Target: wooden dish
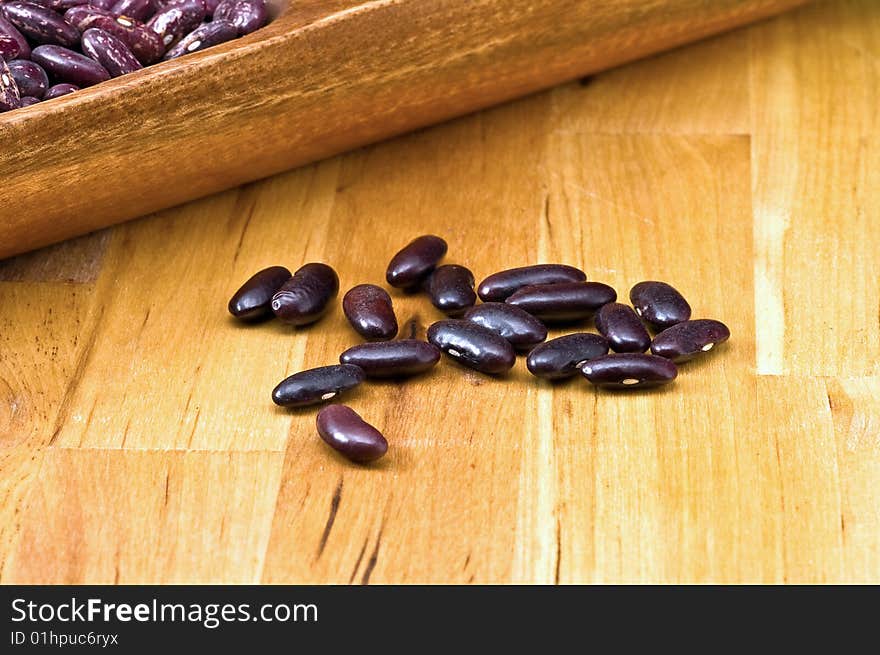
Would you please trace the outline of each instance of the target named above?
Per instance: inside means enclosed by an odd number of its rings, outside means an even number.
[[[0,258],[180,203],[368,143],[469,112],[753,21],[800,4],[805,0],[335,0],[298,0],[285,10],[281,0],[273,0],[274,21],[263,29],[238,40],[134,73],[58,99],[0,115]]]

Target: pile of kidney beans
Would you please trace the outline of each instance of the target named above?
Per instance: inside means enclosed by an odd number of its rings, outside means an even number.
[[[447,252],[447,243],[438,236],[426,235],[413,240],[393,257],[386,271],[387,284],[408,293],[426,293],[435,307],[450,317],[430,325],[426,341],[411,338],[395,339],[399,331],[390,293],[375,284],[360,284],[350,289],[343,298],[343,311],[352,328],[367,342],[350,347],[340,355],[339,363],[298,372],[281,381],[271,393],[274,403],[288,408],[322,404],[372,378],[404,378],[428,371],[439,362],[441,352],[465,366],[490,375],[502,375],[514,367],[517,352],[527,353],[526,366],[535,377],[558,381],[580,375],[599,388],[617,390],[643,389],[671,383],[679,373],[676,365],[704,355],[729,338],[729,329],[721,322],[709,319],[691,320],[691,306],[674,287],[659,281],[640,281],[629,292],[630,305],[619,303],[613,287],[586,279],[584,271],[563,264],[543,264],[510,269],[490,275],[475,288],[475,277],[464,265],[438,265]],[[323,316],[340,290],[338,276],[329,265],[309,262],[294,273],[279,265],[257,272],[231,297],[227,310],[240,321],[254,322],[276,317],[293,326],[311,325]],[[388,451],[385,437],[348,407],[334,403],[317,414],[317,432],[332,447],[353,461],[364,463],[379,459]],[[599,334],[579,331],[547,341],[547,324],[573,326],[592,319]]]
[[[169,60],[219,44],[255,31],[265,25],[268,18],[265,0],[0,0],[0,113],[58,97],[140,69],[163,60]]]

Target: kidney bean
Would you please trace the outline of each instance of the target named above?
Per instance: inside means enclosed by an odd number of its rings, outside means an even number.
[[[490,275],[481,282],[477,290],[480,298],[485,302],[502,302],[518,290],[526,286],[542,284],[549,284],[569,282],[581,282],[587,280],[584,272],[578,269],[567,265],[553,264],[543,264],[509,269]]]
[[[0,58],[0,112],[12,110],[20,107],[21,95],[16,82],[8,66],[2,58]]]
[[[657,335],[651,344],[651,353],[669,359],[677,363],[688,361],[711,350],[715,346],[728,340],[730,336],[729,328],[719,321],[708,319],[697,319],[684,321],[668,328]]]
[[[272,399],[275,404],[287,407],[298,407],[322,403],[335,397],[341,393],[351,389],[363,382],[366,376],[364,370],[357,366],[348,364],[342,364],[314,368],[294,374],[285,379],[276,386],[272,393]]]
[[[93,26],[91,23],[96,17],[103,16],[108,18],[115,19],[110,10],[95,6],[92,3],[87,5],[77,6],[68,9],[64,14],[64,20],[75,27],[81,32]]]
[[[217,4],[212,18],[227,20],[235,25],[240,36],[248,34],[260,28],[266,24],[268,16],[264,0],[223,0]]]
[[[81,87],[91,86],[110,79],[110,75],[105,68],[91,58],[63,47],[55,45],[43,45],[34,49],[32,53],[33,60],[44,68],[55,79],[63,80]]]
[[[166,48],[176,43],[187,34],[199,26],[206,16],[205,4],[203,0],[178,0],[178,1],[164,6],[147,22],[147,27],[156,33],[162,40]]]
[[[574,321],[589,318],[602,306],[616,300],[617,295],[613,287],[597,282],[568,282],[525,286],[507,298],[506,303],[516,306],[545,321]]]
[[[20,32],[34,41],[41,44],[55,44],[67,47],[73,47],[78,43],[80,35],[78,30],[72,25],[68,23],[58,14],[51,9],[34,3],[15,0],[2,6],[5,16]]]
[[[366,422],[353,410],[346,406],[336,404],[323,408],[318,414],[316,420],[317,431],[323,440],[330,446],[348,459],[357,463],[368,463],[379,459],[387,453],[388,444],[384,436],[375,428]]]
[[[401,340],[359,344],[348,349],[340,355],[340,362],[344,364],[353,364],[361,367],[369,378],[395,378],[406,377],[426,372],[435,366],[440,358],[440,351],[434,344],[414,339],[403,339]]]
[[[518,350],[527,350],[544,341],[547,336],[547,328],[541,321],[525,311],[515,306],[504,303],[489,302],[471,308],[464,315],[464,319],[491,330],[508,341]]]
[[[116,16],[126,16],[142,22],[145,22],[157,11],[153,0],[117,0],[109,10]]]
[[[442,320],[430,326],[427,333],[428,340],[442,351],[462,364],[479,371],[490,374],[504,373],[513,367],[516,358],[514,349],[507,340],[487,328],[465,320]]]
[[[474,288],[475,279],[471,271],[464,266],[456,265],[443,265],[435,269],[427,278],[425,286],[434,306],[438,309],[451,316],[461,315],[464,311],[475,304],[477,298]]]
[[[88,4],[88,0],[26,0],[29,2],[43,6],[58,12],[63,12],[72,7]]]
[[[31,51],[29,43],[19,30],[2,15],[2,6],[0,6],[0,56],[8,61],[15,59],[29,59]]]
[[[654,327],[660,329],[666,328],[689,319],[691,315],[691,308],[683,296],[674,288],[668,284],[656,281],[645,281],[637,284],[630,290],[630,299],[638,315]]]
[[[597,330],[609,340],[611,349],[617,352],[645,352],[651,344],[651,338],[635,311],[629,306],[619,303],[608,303],[599,310],[595,317],[595,323]]]
[[[111,10],[114,5],[116,4],[117,0],[88,0],[88,4],[93,7],[104,10]]]
[[[588,361],[596,359],[607,354],[609,345],[605,337],[590,333],[575,333],[556,338],[535,347],[529,354],[526,360],[527,369],[537,377],[553,380],[563,379],[572,377],[579,371],[579,367]]]
[[[49,100],[78,91],[81,88],[73,84],[65,83],[61,83],[53,86],[48,89],[43,98],[44,101]]]
[[[647,354],[626,353],[624,354],[610,354],[587,362],[579,367],[583,375],[592,383],[602,388],[613,389],[646,388],[666,384],[674,380],[677,375],[677,367],[671,360]]]
[[[242,321],[251,322],[262,320],[274,316],[271,305],[272,298],[285,282],[291,278],[291,273],[287,268],[280,266],[273,266],[261,270],[253,275],[233,294],[228,304],[228,311],[235,317]]]
[[[273,296],[271,303],[272,310],[282,321],[291,325],[299,326],[312,323],[321,318],[328,308],[330,301],[337,295],[339,288],[338,276],[332,268],[322,263],[309,263],[297,270],[294,274]]]
[[[407,289],[417,287],[436,266],[446,253],[448,248],[447,244],[442,238],[432,235],[424,235],[413,240],[397,253],[390,262],[386,271],[386,280],[392,287]]]
[[[97,61],[108,71],[111,77],[116,77],[142,69],[143,67],[129,48],[122,40],[109,33],[97,28],[90,28],[83,33],[81,45],[84,53],[91,58]]]
[[[29,96],[38,99],[43,97],[49,86],[49,79],[44,69],[36,63],[28,60],[14,60],[8,62],[9,69],[15,81],[22,96]]]
[[[347,292],[343,298],[343,312],[354,330],[364,338],[370,340],[386,340],[391,339],[398,333],[398,324],[395,316],[391,296],[383,289],[373,284],[362,284],[354,287]]]
[[[204,23],[182,39],[165,54],[164,60],[170,60],[187,54],[194,53],[230,40],[236,38],[237,30],[233,24],[224,20],[214,20],[209,23]]]
[[[64,14],[66,20],[82,32],[92,28],[98,28],[115,36],[126,43],[139,62],[145,66],[157,62],[166,50],[160,36],[135,19],[126,16],[116,17],[109,11],[90,6],[73,7]]]
[[[21,108],[33,105],[39,103],[41,100],[38,98],[30,96],[23,96],[20,101],[19,106]]]

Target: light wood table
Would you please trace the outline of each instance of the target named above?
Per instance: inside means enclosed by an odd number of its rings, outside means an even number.
[[[40,583],[726,582],[880,582],[880,287],[880,3],[861,0],[820,3],[759,25],[454,122],[332,159],[0,265],[0,457],[0,582]],[[390,452],[378,467],[354,467],[331,452],[314,433],[314,411],[286,412],[269,403],[269,391],[284,375],[332,361],[357,339],[338,310],[313,327],[295,332],[276,323],[240,328],[224,313],[228,296],[248,274],[265,265],[325,261],[339,269],[343,287],[381,279],[391,253],[425,231],[443,235],[451,245],[447,261],[469,264],[479,278],[504,267],[547,261],[572,263],[622,292],[641,279],[668,279],[691,299],[696,316],[721,318],[731,326],[733,339],[709,358],[683,366],[677,384],[657,393],[599,394],[580,380],[556,387],[533,380],[521,361],[506,380],[483,377],[444,360],[432,374],[409,382],[365,385],[347,400],[390,438]],[[419,336],[439,315],[423,297],[394,295],[400,322]]]

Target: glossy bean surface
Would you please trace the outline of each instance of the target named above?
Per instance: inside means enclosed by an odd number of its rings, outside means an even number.
[[[251,277],[233,294],[228,304],[228,311],[235,317],[243,321],[257,321],[274,316],[271,305],[273,296],[292,275],[287,268],[280,266],[271,266],[256,273]]]
[[[360,384],[366,378],[365,373],[360,367],[347,364],[342,364],[314,368],[294,374],[285,379],[276,386],[272,393],[272,399],[275,404],[287,407],[299,407],[323,403]]]
[[[677,363],[688,361],[710,351],[716,346],[728,340],[730,336],[730,332],[727,326],[720,321],[708,319],[695,319],[681,322],[668,328],[657,335],[651,344],[651,353],[669,359]]]
[[[349,348],[340,355],[340,363],[360,366],[369,378],[385,378],[406,377],[426,372],[435,366],[440,358],[440,350],[434,344],[414,339],[399,340],[360,344]]]
[[[617,294],[613,288],[605,284],[597,282],[569,282],[527,286],[520,289],[507,298],[506,302],[522,309],[544,321],[564,322],[582,320],[588,318],[604,305],[616,300]]]
[[[206,15],[206,9],[203,0],[180,0],[161,9],[147,22],[147,27],[158,35],[166,48],[170,47],[201,24]]]
[[[11,23],[25,36],[40,44],[54,44],[67,47],[74,47],[78,42],[81,34],[75,27],[64,20],[61,15],[49,8],[29,2],[13,1],[1,6],[7,20]]]
[[[112,5],[110,11],[116,16],[126,16],[144,22],[150,18],[155,12],[155,5],[153,0],[119,0]]]
[[[489,302],[474,306],[462,316],[466,320],[491,330],[508,341],[518,350],[527,350],[544,341],[547,336],[547,328],[541,321],[525,311],[515,306],[504,303]]]
[[[27,0],[27,1],[44,6],[58,12],[62,12],[72,7],[88,4],[90,0]]]
[[[587,280],[584,272],[572,266],[557,264],[542,264],[509,269],[492,274],[483,280],[478,287],[478,295],[485,302],[500,302],[505,300],[516,291],[526,286],[532,285],[571,282],[581,282]]]
[[[65,83],[61,83],[50,87],[47,91],[43,98],[44,101],[49,100],[69,94],[79,90],[79,87],[73,84]]]
[[[451,316],[458,316],[475,304],[477,296],[474,290],[475,280],[473,274],[468,268],[458,265],[443,265],[436,268],[427,278],[426,289],[434,306],[441,311]]]
[[[8,66],[2,58],[0,58],[0,112],[16,109],[20,107],[21,94],[14,78]]]
[[[651,343],[651,337],[639,317],[631,307],[617,302],[604,305],[595,315],[595,325],[598,331],[608,339],[611,349],[618,353],[629,352],[641,353],[646,351]]]
[[[541,378],[553,380],[569,378],[577,374],[580,365],[608,354],[609,345],[607,339],[600,335],[589,333],[573,333],[556,338],[535,347],[529,354],[526,361],[527,368],[534,375]]]
[[[677,367],[671,360],[647,354],[624,353],[626,354],[610,354],[587,362],[579,367],[582,374],[594,385],[609,389],[631,389],[655,387],[672,382],[677,377]]]
[[[442,238],[432,235],[423,235],[410,242],[393,257],[386,270],[386,280],[392,287],[407,289],[417,287],[436,266],[446,253],[448,248],[447,244]]]
[[[18,58],[23,59],[29,59],[31,51],[29,44],[23,34],[11,23],[2,15],[2,10],[0,10],[0,57],[8,61]]]
[[[41,101],[40,99],[32,96],[23,96],[20,101],[19,106],[21,107],[25,107],[37,104]]]
[[[116,77],[133,72],[143,67],[125,42],[106,31],[96,28],[90,28],[83,33],[81,43],[82,49],[85,54],[99,63],[107,70],[111,77]]]
[[[321,318],[328,308],[331,300],[338,294],[339,282],[337,274],[331,267],[321,263],[309,263],[298,269],[290,279],[282,285],[272,298],[271,307],[276,316],[286,323],[296,326],[310,324]]]
[[[51,45],[43,45],[34,49],[32,53],[32,59],[41,66],[55,79],[64,81],[82,87],[90,86],[111,79],[108,71],[96,61],[82,54],[61,46]]]
[[[240,36],[248,34],[260,28],[267,23],[268,15],[264,0],[223,0],[217,5],[213,15],[214,19],[228,20],[236,27]]]
[[[209,23],[204,23],[184,37],[165,54],[164,59],[168,60],[199,51],[230,40],[236,38],[238,33],[234,25],[228,21],[222,20],[214,20]]]
[[[644,320],[656,328],[663,329],[689,319],[691,315],[691,308],[683,296],[673,287],[667,283],[655,281],[645,281],[637,284],[630,290],[630,300],[637,314]]]
[[[15,80],[21,96],[30,96],[38,99],[44,96],[49,87],[49,81],[48,76],[45,70],[35,62],[27,60],[15,60],[7,62],[12,76]]]
[[[116,17],[110,11],[90,6],[79,6],[68,10],[64,16],[66,21],[77,27],[81,32],[91,28],[98,28],[110,33],[125,42],[142,65],[147,65],[157,62],[163,55],[165,47],[160,36],[135,19],[126,16]]]
[[[322,409],[318,414],[316,420],[317,431],[322,439],[330,446],[348,459],[358,463],[368,463],[379,459],[387,452],[388,444],[384,436],[374,427],[366,422],[353,410],[347,406],[335,404]]]
[[[513,367],[516,357],[513,347],[508,341],[489,329],[465,320],[442,320],[431,325],[427,333],[428,340],[446,354],[462,364],[484,373],[497,374],[504,373]]]
[[[382,341],[394,338],[398,331],[398,324],[394,311],[391,297],[383,288],[370,284],[361,284],[350,289],[343,297],[343,312],[353,329],[365,339]]]

